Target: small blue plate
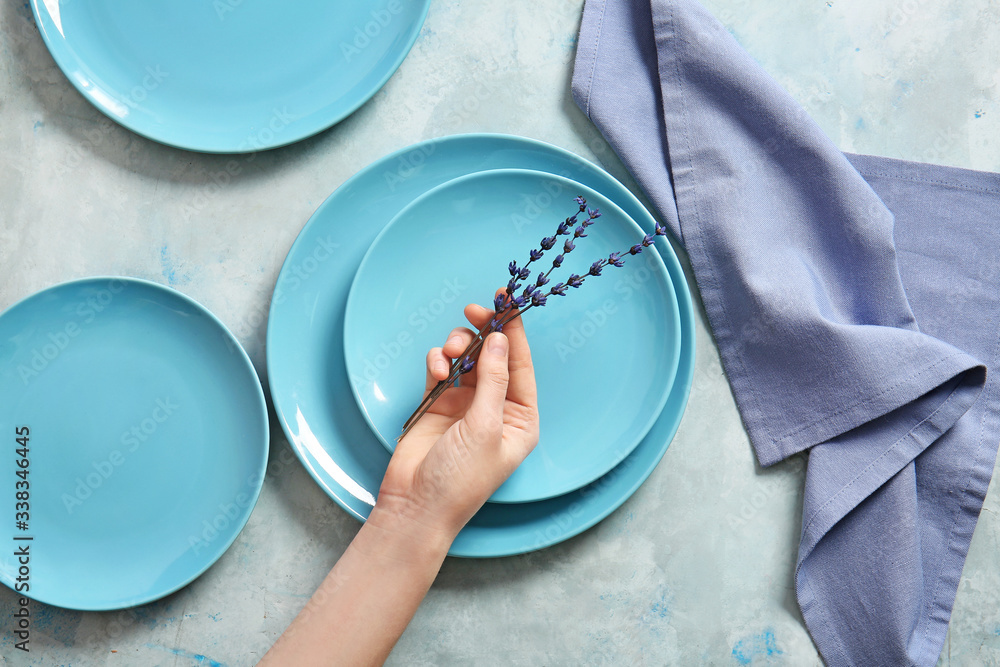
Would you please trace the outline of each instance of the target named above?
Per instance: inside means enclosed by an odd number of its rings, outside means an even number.
[[[224,0],[30,0],[36,23],[57,64],[80,93],[109,117],[138,134],[172,146],[211,153],[247,153],[289,144],[324,130],[349,115],[379,90],[401,63],[417,37],[429,6],[429,0],[354,0],[345,3],[314,0],[299,2]]]
[[[525,168],[562,175],[599,191],[617,204],[646,231],[653,231],[654,220],[634,196],[604,170],[577,156],[547,143],[506,135],[473,134],[452,136],[419,143],[377,160],[340,186],[317,210],[293,244],[277,280],[268,322],[267,355],[269,382],[277,416],[293,450],[319,485],[343,508],[361,521],[370,514],[390,456],[356,407],[348,379],[343,350],[343,317],[349,288],[362,257],[382,228],[414,198],[442,183],[473,172],[500,168]],[[593,526],[625,502],[646,479],[663,456],[680,423],[693,378],[695,348],[693,308],[684,273],[670,245],[661,237],[655,244],[666,265],[679,303],[681,354],[677,374],[664,409],[645,438],[617,467],[586,487],[549,500],[522,504],[487,503],[461,531],[448,553],[457,557],[494,557],[522,553],[556,544]],[[521,213],[530,222],[536,202],[525,202]]]
[[[362,260],[350,290],[344,318],[346,366],[359,407],[380,440],[392,452],[404,422],[420,401],[424,385],[426,351],[443,343],[453,327],[467,325],[462,310],[469,301],[489,306],[496,290],[509,280],[508,262],[527,263],[529,250],[538,248],[542,237],[556,234],[559,223],[577,212],[576,195],[603,213],[551,277],[548,287],[574,274],[585,275],[593,262],[617,251],[627,257],[624,267],[609,267],[563,297],[551,297],[545,307],[529,309],[522,318],[531,344],[538,388],[541,429],[539,445],[490,499],[494,502],[523,503],[555,497],[587,485],[620,463],[646,435],[666,402],[680,356],[679,315],[676,296],[664,263],[656,251],[630,256],[627,249],[641,241],[645,232],[614,203],[587,186],[545,172],[513,169],[478,172],[449,181],[416,198],[383,229]],[[533,268],[529,283],[551,267],[551,259],[561,252],[565,236]],[[547,204],[530,224],[522,214],[523,203],[542,196]]]
[[[268,423],[262,388],[247,355],[225,327],[203,307],[178,292],[150,282],[125,278],[92,278],[53,286],[21,301],[0,315],[0,431],[5,455],[0,458],[0,496],[10,503],[1,527],[0,581],[22,594],[48,604],[79,610],[111,610],[147,603],[179,589],[208,569],[230,546],[247,521],[261,490],[268,451]]]

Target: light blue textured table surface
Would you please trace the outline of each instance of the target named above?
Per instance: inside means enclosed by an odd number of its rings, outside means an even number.
[[[264,369],[265,320],[271,291],[284,255],[310,214],[342,181],[375,159],[421,139],[468,131],[506,132],[542,139],[593,159],[631,186],[618,160],[572,102],[569,85],[581,0],[435,1],[412,53],[382,91],[342,124],[307,141],[239,161],[239,175],[221,179],[232,157],[194,154],[155,144],[116,126],[82,99],[52,62],[23,1],[0,6],[0,308],[53,283],[88,275],[125,274],[169,284],[212,309],[243,343],[261,374]],[[450,560],[388,662],[397,665],[819,664],[819,659],[800,618],[792,584],[805,460],[792,459],[765,471],[757,467],[704,322],[699,320],[696,381],[681,429],[659,467],[632,499],[599,526],[565,543],[531,555],[486,561]],[[1000,170],[1000,8],[988,2],[711,0],[708,5],[752,55],[796,97],[843,150],[987,170]],[[34,604],[30,655],[13,649],[11,635],[15,595],[0,587],[0,665],[247,665],[255,663],[300,609],[359,527],[310,480],[277,429],[272,429],[271,463],[259,504],[241,536],[221,560],[195,583],[157,603],[118,613],[79,613]],[[990,492],[971,546],[941,664],[1000,665],[1000,527],[997,494]]]

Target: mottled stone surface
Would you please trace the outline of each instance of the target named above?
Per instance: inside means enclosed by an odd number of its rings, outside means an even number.
[[[385,87],[346,121],[311,139],[248,159],[190,153],[153,143],[109,122],[73,89],[49,56],[23,1],[0,4],[0,308],[55,282],[91,275],[124,274],[168,284],[210,307],[240,339],[263,376],[265,323],[270,294],[286,251],[316,206],[350,175],[386,153],[422,139],[467,131],[497,131],[543,139],[595,160],[631,186],[622,166],[571,100],[569,85],[581,0],[435,0],[412,53]],[[597,527],[563,544],[530,555],[494,560],[450,560],[389,661],[395,665],[819,664],[819,659],[799,615],[792,582],[805,462],[799,457],[764,471],[757,466],[703,320],[699,314],[697,370],[687,415],[663,462],[635,496]],[[1000,171],[998,81],[1000,9],[984,0],[843,1],[709,0],[709,6],[753,56],[791,92],[844,150]],[[294,616],[359,527],[309,479],[278,429],[274,429],[269,471],[259,504],[236,544],[206,574],[173,596],[138,609],[114,613],[78,613],[35,604],[31,654],[14,651],[9,637],[16,596],[0,588],[0,663],[42,665],[253,665]],[[997,495],[991,492],[974,538],[941,664],[1000,664],[1000,528]],[[222,188],[214,186],[212,177],[236,159],[241,173]]]

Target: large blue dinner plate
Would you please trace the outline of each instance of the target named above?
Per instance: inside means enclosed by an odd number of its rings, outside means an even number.
[[[658,252],[630,256],[627,249],[641,242],[645,233],[621,208],[588,186],[547,172],[518,169],[480,171],[451,180],[419,196],[386,225],[365,256],[355,276],[345,310],[345,358],[353,392],[364,415],[383,444],[391,451],[406,419],[420,401],[424,385],[426,351],[443,343],[453,326],[465,324],[462,307],[471,301],[486,305],[510,277],[507,263],[514,261],[533,270],[527,285],[552,267],[552,258],[562,253],[564,237],[536,263],[528,263],[529,250],[538,248],[542,237],[556,234],[558,225],[579,210],[573,198],[582,195],[601,215],[549,277],[545,290],[575,273],[585,277],[592,263],[618,251],[627,259],[622,267],[609,266],[563,297],[552,296],[544,307],[527,308],[522,319],[532,347],[541,420],[539,445],[491,497],[491,502],[529,502],[555,497],[582,487],[608,472],[631,452],[649,431],[667,400],[680,357],[679,312],[675,290]],[[542,192],[553,200],[532,225],[522,224],[518,216],[522,201]]]
[[[460,135],[423,142],[378,160],[348,180],[320,206],[292,246],[277,281],[268,322],[267,351],[269,381],[277,415],[294,451],[320,486],[349,513],[363,521],[372,509],[389,457],[354,403],[343,355],[343,318],[349,287],[364,254],[383,227],[413,199],[437,185],[472,172],[505,168],[525,168],[561,175],[593,188],[615,203],[648,232],[655,226],[652,217],[629,191],[599,167],[571,153],[542,142],[505,135]],[[642,442],[616,467],[584,488],[547,500],[522,504],[488,503],[463,529],[449,551],[454,556],[489,557],[521,553],[558,543],[596,524],[622,504],[642,484],[662,458],[680,423],[692,382],[694,358],[694,324],[691,298],[682,269],[670,245],[662,238],[655,244],[667,267],[679,303],[681,353],[676,377],[663,410]],[[519,214],[530,225],[539,207],[546,207],[545,195],[525,202]]]
[[[166,144],[197,151],[232,153],[251,152],[289,144],[330,127],[357,109],[385,84],[409,51],[423,23],[430,0],[354,0],[347,2],[312,0],[301,2],[222,0],[30,0],[36,21],[53,58],[73,85],[102,112],[132,131]]]
[[[9,513],[0,525],[0,581],[20,593],[46,603],[79,610],[110,610],[146,603],[181,588],[209,568],[235,540],[254,507],[262,485],[268,449],[267,415],[262,388],[247,355],[225,327],[202,306],[172,289],[141,280],[122,278],[94,278],[56,285],[24,299],[0,315],[0,430],[5,454],[0,458],[0,497],[5,499]]]

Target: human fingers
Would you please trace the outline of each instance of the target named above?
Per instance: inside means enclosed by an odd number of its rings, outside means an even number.
[[[465,427],[465,435],[472,440],[466,444],[475,447],[492,442],[499,443],[503,432],[503,416],[509,381],[508,364],[509,341],[502,333],[495,332],[489,335],[483,345],[477,365],[478,379],[471,404],[463,420]]]
[[[441,347],[434,347],[426,354],[426,369],[425,392],[431,390],[440,381],[444,380],[449,376],[451,361],[444,353]]]
[[[475,338],[477,334],[465,327],[459,327],[452,330],[442,350],[449,359],[449,365],[453,359],[460,359]],[[467,373],[460,376],[460,383],[462,386],[469,387],[475,386],[476,375],[474,366],[472,372]]]
[[[476,316],[473,320],[468,317],[469,311],[469,306],[465,309],[467,318],[477,331],[481,330],[489,324],[494,312],[477,306]],[[461,376],[461,385],[467,387],[475,387],[478,379],[478,371],[479,363],[477,362],[469,373]]]
[[[509,370],[510,376],[508,398],[518,404],[533,406],[537,403],[537,389],[531,354],[521,317],[518,316],[503,326],[503,332],[509,340]],[[465,315],[473,326],[485,326],[494,315],[494,311],[475,304],[471,304],[465,307]]]
[[[457,327],[450,333],[446,342],[443,347],[443,351],[449,358],[454,359],[459,357],[464,353],[468,346],[474,339],[476,334],[465,327]]]

